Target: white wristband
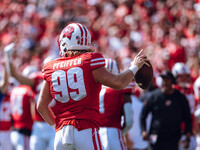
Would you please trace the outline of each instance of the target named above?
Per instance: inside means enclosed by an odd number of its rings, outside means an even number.
[[[134,65],[133,65],[129,67],[129,71],[130,69],[134,75],[135,75],[138,70],[138,66]]]

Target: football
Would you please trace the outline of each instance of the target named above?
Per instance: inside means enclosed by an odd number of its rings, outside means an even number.
[[[143,89],[144,90],[148,89],[148,88],[153,80],[153,69],[151,64],[148,60],[147,63],[151,66],[147,66],[145,63],[136,73],[135,76],[135,81],[139,87]]]

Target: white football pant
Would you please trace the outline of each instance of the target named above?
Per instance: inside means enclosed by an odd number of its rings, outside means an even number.
[[[30,136],[27,136],[18,132],[19,131],[11,131],[11,136],[10,136],[11,138],[11,142],[14,149],[15,150],[29,150],[29,148]]]
[[[102,127],[99,132],[102,145],[103,145],[103,149],[106,150],[125,150],[127,149],[124,142],[122,131],[116,128],[112,128]]]
[[[38,122],[34,122],[32,129],[32,133],[30,139],[30,150],[52,150],[54,149],[54,145],[55,131],[48,123],[44,122],[40,122],[36,121]]]
[[[79,131],[77,129],[70,125],[66,125],[68,126],[65,126],[60,130],[56,132],[54,146],[54,150],[102,150],[102,148],[99,135],[97,129],[91,129],[91,128]]]
[[[12,150],[12,146],[10,138],[10,131],[0,131],[0,150]]]

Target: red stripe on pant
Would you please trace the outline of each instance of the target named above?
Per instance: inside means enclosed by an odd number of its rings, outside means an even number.
[[[125,149],[124,144],[122,134],[120,130],[118,128],[118,136],[121,148],[121,150],[125,150],[126,148]]]
[[[99,134],[97,134],[97,132],[95,128],[93,128],[92,131],[92,137],[94,148],[94,150],[102,150],[100,139]],[[96,141],[96,137],[97,135],[97,139]]]
[[[97,132],[96,131],[97,135],[99,146],[100,150],[102,150],[100,138],[98,131]],[[97,129],[96,128],[96,130],[97,130]]]

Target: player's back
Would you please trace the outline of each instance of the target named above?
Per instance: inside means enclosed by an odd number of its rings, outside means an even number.
[[[115,90],[111,88],[104,86],[103,87],[100,93],[100,97],[99,99],[100,103],[99,107],[100,113],[100,127],[112,127],[116,128],[121,129],[121,118],[123,114],[124,96],[124,94],[129,93],[129,95],[132,91],[132,86],[129,87],[121,90]]]
[[[123,108],[123,104],[124,102],[122,92],[115,90],[112,89],[107,87],[103,87],[100,93],[100,113],[100,127],[113,127],[121,129],[121,125],[120,125]]]
[[[47,63],[43,68],[43,74],[44,78],[49,84],[52,97],[56,100],[56,105],[54,111],[56,117],[56,121],[57,129],[62,127],[65,124],[75,124],[67,121],[72,120],[80,120],[84,119],[89,121],[93,123],[98,127],[98,120],[99,114],[98,107],[99,101],[98,103],[99,93],[101,88],[101,84],[96,82],[93,76],[92,71],[97,68],[104,66],[105,62],[103,56],[99,53],[84,53],[79,55],[71,57],[62,57]],[[60,120],[64,117],[65,119]]]
[[[9,131],[11,127],[11,115],[10,117],[11,113],[10,102],[10,97],[9,95],[5,95],[2,99],[2,100],[0,104],[0,131]]]
[[[35,72],[29,75],[31,76],[28,76],[32,79],[34,79],[34,86],[33,84],[32,89],[35,94],[35,103],[37,104],[38,99],[42,84],[43,79],[42,76],[42,72],[40,71],[36,71],[38,72]],[[44,122],[44,120],[41,116],[39,112],[37,110],[35,106],[34,122],[35,121]]]
[[[19,85],[21,86],[17,86],[12,89],[11,94],[10,96],[12,117],[14,121],[14,127],[17,128],[23,128],[31,130],[32,128],[33,123],[31,111],[31,101],[33,101],[35,96],[33,92],[29,86],[23,85]]]

